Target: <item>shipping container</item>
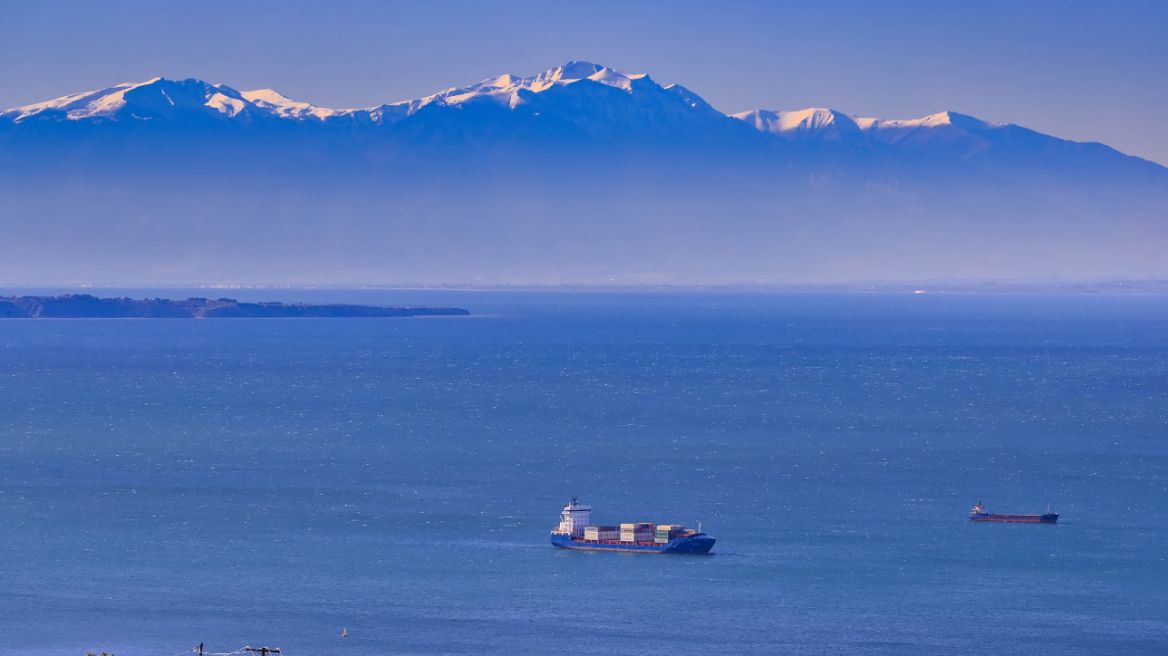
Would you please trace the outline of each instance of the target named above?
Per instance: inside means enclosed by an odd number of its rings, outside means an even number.
[[[672,540],[685,535],[687,528],[683,525],[658,525],[655,534],[655,542],[668,542]]]
[[[626,532],[622,531],[620,539],[625,542],[654,542],[654,534],[649,532]]]
[[[590,526],[585,528],[585,532],[584,536],[585,540],[620,540],[620,532],[617,527],[607,526]]]

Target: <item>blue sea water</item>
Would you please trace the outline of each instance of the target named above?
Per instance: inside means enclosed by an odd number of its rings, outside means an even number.
[[[0,320],[0,654],[82,655],[87,651],[169,656],[203,642],[210,652],[266,644],[296,655],[449,654],[1164,654],[1168,647],[1168,299],[1159,297],[897,295],[593,294],[285,290],[232,292],[248,299],[461,305],[472,318],[308,320]],[[594,507],[594,522],[698,523],[719,540],[712,558],[558,551],[547,544],[561,507],[574,494]],[[979,496],[995,512],[1062,512],[1056,525],[974,525],[965,516]],[[148,296],[202,295],[150,290]]]

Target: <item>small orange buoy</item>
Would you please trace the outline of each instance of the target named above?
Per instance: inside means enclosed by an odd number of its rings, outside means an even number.
[[[347,630],[348,629],[343,629],[342,636],[340,637],[348,637]]]

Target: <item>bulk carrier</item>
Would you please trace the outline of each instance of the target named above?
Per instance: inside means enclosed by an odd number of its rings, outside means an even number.
[[[575,497],[563,509],[559,526],[551,532],[551,544],[560,548],[672,554],[709,554],[716,540],[698,530],[689,529],[681,525],[657,525],[650,523],[634,523],[615,526],[589,526],[591,506],[581,505]]]
[[[980,497],[977,503],[971,511],[969,517],[971,521],[990,522],[1021,523],[1049,523],[1053,524],[1057,522],[1060,513],[1050,512],[1048,506],[1048,512],[1040,515],[1010,514],[992,514],[987,511],[982,504]]]

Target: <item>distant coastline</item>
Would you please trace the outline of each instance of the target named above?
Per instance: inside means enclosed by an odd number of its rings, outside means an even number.
[[[452,307],[388,307],[333,304],[315,305],[272,302],[248,303],[229,298],[211,299],[194,297],[183,300],[162,299],[102,298],[86,294],[71,294],[58,296],[22,296],[0,297],[0,318],[155,318],[170,319],[235,318],[357,318],[435,316],[469,316],[469,310]]]

